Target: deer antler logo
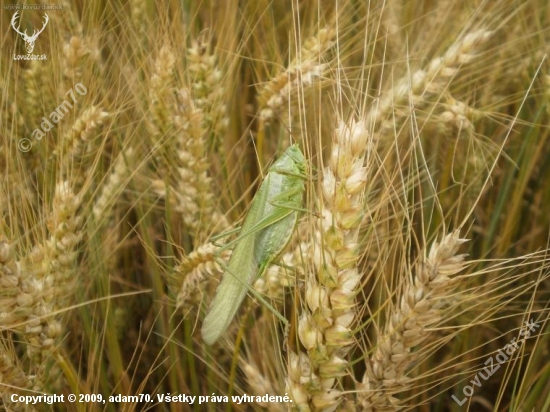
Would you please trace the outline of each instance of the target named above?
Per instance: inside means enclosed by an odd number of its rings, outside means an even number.
[[[25,47],[27,51],[27,54],[31,54],[34,48],[35,43],[38,36],[45,28],[48,23],[49,19],[48,14],[44,13],[45,19],[43,26],[39,31],[35,30],[34,31],[32,36],[28,36],[25,29],[24,33],[19,30],[19,27],[15,28],[16,21],[18,17],[18,10],[13,16],[11,22],[12,27],[18,34],[22,36],[22,38],[25,42]]]

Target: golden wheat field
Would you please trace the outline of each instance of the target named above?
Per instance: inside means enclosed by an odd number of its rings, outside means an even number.
[[[550,411],[550,7],[546,0],[447,1],[403,0],[259,0],[69,1],[1,5],[0,30],[0,411]]]

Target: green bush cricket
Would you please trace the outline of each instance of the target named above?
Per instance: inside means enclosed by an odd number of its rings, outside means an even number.
[[[212,344],[225,332],[253,283],[264,273],[267,268],[282,251],[290,240],[298,219],[298,214],[303,205],[303,195],[305,188],[305,158],[298,145],[292,145],[272,165],[253,199],[238,238],[229,244],[235,244],[232,254],[202,326],[202,338],[208,344]]]

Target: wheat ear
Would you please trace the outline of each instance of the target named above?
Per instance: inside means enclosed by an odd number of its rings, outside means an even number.
[[[74,295],[76,280],[74,276],[77,256],[76,247],[82,235],[80,226],[82,219],[76,212],[80,202],[80,198],[74,194],[68,182],[64,181],[59,183],[56,187],[52,207],[52,213],[48,223],[50,238],[43,244],[35,247],[28,257],[25,270],[29,270],[34,278],[35,296],[31,296],[34,301],[34,310],[28,317],[24,336],[28,344],[28,353],[31,360],[40,361],[53,348],[63,329],[60,316],[47,316],[58,310],[64,308]]]
[[[36,410],[32,407],[28,408],[20,406],[17,402],[11,402],[11,395],[19,390],[28,390],[39,389],[35,387],[34,378],[23,371],[17,363],[15,359],[15,350],[12,348],[9,350],[5,347],[3,341],[0,345],[0,395],[3,403],[7,408],[7,410],[20,411],[18,410],[32,411]]]
[[[334,29],[327,27],[321,29],[313,36],[307,39],[301,48],[299,56],[291,62],[286,70],[272,78],[258,93],[258,100],[260,108],[260,118],[264,123],[268,123],[272,120],[280,115],[282,111],[286,106],[291,92],[304,89],[311,85],[317,80],[323,76],[328,68],[326,64],[320,62],[327,51],[332,47],[336,33]]]
[[[25,280],[20,263],[15,260],[14,245],[1,236],[0,244],[0,330],[23,332],[26,317],[30,312],[33,302],[32,296],[29,292],[29,286]],[[0,393],[4,404],[14,411],[22,410],[17,403],[11,402],[10,396],[16,388],[25,389],[37,389],[35,377],[25,372],[19,365],[15,349],[8,346],[9,339],[5,343],[3,339],[0,343]]]
[[[177,146],[179,180],[175,190],[179,210],[185,223],[192,233],[199,236],[203,233],[207,222],[216,222],[218,227],[225,228],[229,226],[226,218],[214,209],[213,200],[212,180],[209,174],[210,163],[207,155],[205,138],[206,132],[203,121],[204,113],[196,107],[194,101],[189,94],[188,90],[184,88],[177,92],[179,107],[174,121],[181,134]]]
[[[93,207],[93,214],[95,219],[99,221],[100,219],[106,222],[110,221],[111,210],[110,205],[114,200],[121,189],[121,186],[131,173],[133,171],[132,166],[135,153],[133,147],[128,147],[120,153],[114,165],[114,169],[109,176],[102,188],[99,196]]]
[[[292,355],[289,363],[288,388],[295,402],[304,410],[334,410],[341,401],[341,392],[335,388],[338,379],[347,373],[348,362],[345,358],[353,342],[351,326],[356,316],[355,299],[361,276],[357,268],[359,255],[357,238],[363,213],[364,192],[368,173],[367,165],[371,164],[374,144],[371,136],[368,132],[364,121],[352,121],[347,124],[342,122],[336,130],[328,166],[323,170],[321,209],[321,218],[318,222],[318,229],[315,235],[314,250],[315,273],[308,273],[305,294],[307,306],[299,318],[298,336],[307,353]]]
[[[207,243],[198,247],[188,255],[183,257],[180,262],[168,276],[167,283],[173,295],[177,296],[176,301],[177,307],[181,307],[185,310],[200,304],[203,289],[209,279],[220,275],[223,271],[216,259],[220,259],[227,262],[231,253],[228,249],[221,252],[218,258],[216,254],[219,248],[215,246],[211,243]]]
[[[226,89],[224,83],[222,82],[223,76],[222,72],[218,66],[217,57],[211,50],[211,46],[207,39],[208,31],[203,31],[196,39],[192,41],[192,45],[187,50],[188,68],[194,103],[197,108],[203,112],[202,121],[205,131],[213,137],[209,143],[214,147],[215,151],[221,151],[222,156],[224,155],[223,150],[222,139],[229,123],[226,107],[224,103],[224,97],[226,93]]]
[[[69,41],[63,47],[64,58],[63,63],[63,75],[73,84],[78,83],[82,78],[82,70],[85,56],[87,56],[91,51],[81,35],[78,34],[71,37]]]
[[[178,176],[177,182],[173,187],[176,199],[176,206],[192,236],[202,236],[207,222],[217,222],[217,226],[221,228],[230,226],[225,217],[213,208],[213,199],[212,180],[209,175],[210,163],[208,155],[207,139],[212,121],[207,120],[212,113],[205,114],[205,110],[214,110],[223,111],[223,106],[219,102],[211,88],[215,88],[218,74],[210,76],[205,72],[216,69],[211,65],[205,68],[203,60],[213,63],[204,56],[204,52],[190,48],[195,75],[201,78],[199,92],[200,98],[196,99],[193,91],[189,87],[175,88],[172,77],[175,60],[175,55],[168,46],[162,46],[155,64],[154,74],[151,78],[150,103],[150,112],[147,125],[152,133],[155,144],[160,144],[161,140],[176,134],[175,138],[165,142],[175,149]],[[154,181],[157,193],[164,197],[166,187]],[[204,45],[197,45],[197,49],[203,49]],[[203,239],[198,239],[199,244]],[[162,159],[158,159],[161,165]]]
[[[367,115],[368,124],[376,124],[380,130],[389,130],[392,137],[395,124],[401,124],[400,120],[390,115],[393,108],[400,106],[408,107],[408,100],[410,96],[416,109],[422,108],[430,98],[438,99],[444,93],[452,79],[458,74],[463,65],[470,63],[476,58],[478,49],[490,39],[492,32],[481,29],[467,34],[449,48],[442,57],[438,57],[431,60],[426,68],[415,71],[409,80],[408,76],[401,79],[389,93],[385,93],[379,101]],[[452,116],[467,115],[459,120],[467,119],[469,113],[462,106],[451,104],[448,111]],[[399,112],[395,115],[400,118],[407,116]],[[448,118],[450,114],[444,114]]]
[[[44,65],[39,60],[33,60],[29,62],[29,67],[23,71],[23,80],[25,85],[24,104],[22,108],[25,112],[25,117],[29,119],[41,119],[44,114],[44,110],[42,106],[45,96],[39,92],[40,88],[40,79],[44,74]]]
[[[158,144],[166,133],[173,125],[170,114],[173,101],[172,91],[173,71],[176,60],[176,56],[169,45],[164,44],[161,48],[155,61],[152,75],[149,81],[148,90],[148,95],[149,111],[147,117],[147,125],[148,129],[153,136],[154,143]]]
[[[99,106],[92,105],[81,113],[70,129],[63,135],[54,153],[56,156],[64,158],[64,162],[68,165],[69,170],[73,163],[79,164],[86,153],[90,152],[93,148],[93,141],[98,135],[98,131],[109,117],[109,113],[105,111]]]
[[[375,352],[366,362],[367,370],[363,378],[358,398],[365,411],[381,411],[398,410],[401,401],[393,395],[406,389],[407,379],[405,372],[415,359],[416,354],[411,351],[427,339],[430,332],[429,328],[435,325],[441,318],[441,308],[450,291],[460,280],[453,276],[463,269],[465,254],[457,254],[458,248],[467,240],[459,238],[459,231],[456,230],[446,236],[439,242],[434,242],[427,257],[421,260],[417,267],[415,278],[407,282],[395,308],[388,313],[387,323],[379,337]]]
[[[270,380],[264,376],[258,367],[252,362],[245,361],[241,357],[240,361],[241,367],[249,386],[249,394],[253,396],[262,397],[268,394],[280,392],[272,384]],[[280,412],[288,410],[282,404],[274,402],[255,402],[261,407],[270,412]]]

